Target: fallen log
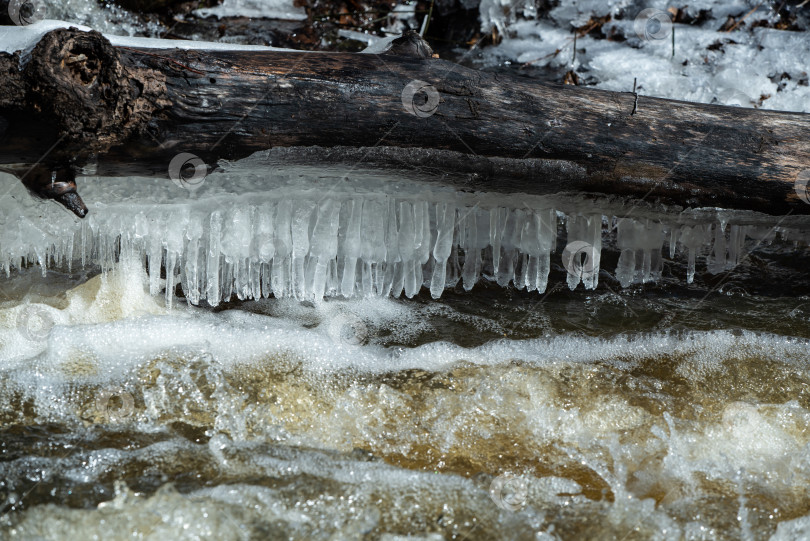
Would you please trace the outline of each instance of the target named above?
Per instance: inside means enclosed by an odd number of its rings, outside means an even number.
[[[553,86],[510,74],[481,72],[431,57],[429,47],[415,34],[404,35],[382,54],[156,49],[114,46],[98,32],[61,29],[47,33],[21,62],[21,53],[0,54],[0,167],[19,176],[35,194],[58,199],[81,217],[87,212],[75,189],[75,175],[90,163],[99,175],[166,175],[170,163],[179,153],[191,153],[212,166],[219,159],[236,159],[274,147],[356,147],[401,149],[398,161],[425,148],[442,152],[462,163],[466,154],[485,164],[498,157],[500,165],[483,166],[473,185],[479,189],[540,193],[565,191],[623,195],[687,207],[718,207],[756,210],[772,214],[810,213],[801,191],[810,163],[810,115],[699,104],[570,86]]]

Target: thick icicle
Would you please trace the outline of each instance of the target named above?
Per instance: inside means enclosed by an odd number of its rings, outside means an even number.
[[[395,292],[394,287],[396,271],[401,265],[397,263],[401,261],[399,253],[398,242],[397,205],[393,199],[388,202],[388,218],[386,230],[386,238],[385,243],[388,248],[388,255],[386,263],[382,289],[379,293],[383,296],[393,295],[398,297],[402,289],[401,285]]]
[[[455,220],[455,207],[449,203],[439,203],[436,207],[437,236],[433,252],[435,263],[430,287],[431,295],[434,299],[439,298],[444,290],[447,270],[447,260],[451,253]]]
[[[343,279],[341,285],[341,294],[346,297],[351,297],[354,292],[357,262],[362,254],[361,231],[362,208],[363,204],[362,200],[353,200],[345,203],[348,208],[349,218],[342,244]]]
[[[598,277],[600,265],[601,249],[601,237],[602,215],[585,216],[579,215],[568,216],[567,226],[568,242],[563,253],[563,263],[567,271],[567,282],[570,289],[574,290],[581,281],[586,289],[595,289],[598,283]]]
[[[649,220],[639,221],[631,219],[622,219],[618,221],[617,236],[617,243],[621,253],[616,271],[616,277],[624,288],[635,282],[645,283],[659,278],[663,262],[661,255],[661,251],[663,244],[663,225]],[[671,245],[670,250],[674,250]]]
[[[275,255],[273,261],[273,272],[271,283],[274,296],[278,298],[282,298],[291,294],[290,282],[292,255],[292,238],[291,234],[292,204],[291,200],[283,200],[278,202],[275,218],[274,229],[274,241]]]
[[[219,280],[220,264],[220,244],[221,238],[222,216],[220,211],[214,211],[211,215],[210,219],[209,234],[209,248],[207,253],[206,272],[206,281],[207,287],[206,294],[206,298],[211,306],[217,306],[221,298],[220,284]]]
[[[417,282],[415,270],[416,260],[416,233],[414,212],[413,205],[409,202],[402,202],[399,207],[400,221],[398,244],[401,261],[401,270],[403,286],[407,297],[410,298],[416,294],[421,286],[421,281]]]
[[[292,248],[292,282],[294,295],[298,299],[303,299],[307,298],[305,284],[305,259],[309,251],[310,245],[310,224],[312,215],[316,205],[311,201],[300,201],[295,205],[292,217],[291,226]]]
[[[274,230],[275,204],[267,203],[257,208],[258,218],[257,236],[254,248],[255,252],[255,264],[260,274],[260,285],[262,297],[267,298],[270,294],[272,289],[271,284],[271,274],[270,267],[275,255]]]
[[[478,249],[476,213],[474,208],[465,212],[460,219],[460,228],[463,228],[464,233],[459,245],[465,250],[464,266],[462,272],[463,287],[466,291],[470,291],[476,282],[478,277],[476,273],[476,264],[479,250]]]
[[[340,204],[328,199],[320,203],[315,224],[313,228],[309,251],[310,259],[308,263],[308,275],[311,271],[312,279],[311,286],[307,288],[309,292],[307,296],[312,296],[317,302],[323,298],[326,288],[328,265],[337,255],[338,249],[338,232]]]
[[[508,214],[508,210],[504,208],[494,208],[490,210],[490,244],[492,248],[493,260],[493,274],[497,277],[499,272],[501,255],[501,241]]]
[[[384,267],[387,256],[385,237],[386,214],[387,206],[383,202],[369,200],[364,203],[362,218],[362,245],[363,271],[362,282],[364,295],[368,296],[374,293],[381,295],[383,286]]]
[[[696,257],[697,253],[707,242],[711,229],[711,225],[702,224],[693,226],[683,226],[681,232],[679,242],[688,249],[687,283],[692,283],[694,279]]]

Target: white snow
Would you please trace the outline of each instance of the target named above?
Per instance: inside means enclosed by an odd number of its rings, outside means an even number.
[[[125,36],[110,34],[103,34],[114,46],[123,47],[163,49],[204,50],[215,51],[219,50],[236,51],[240,50],[251,51],[294,51],[290,49],[286,49],[255,45],[244,45],[228,43],[184,40],[161,39]],[[75,28],[82,31],[91,31],[91,28],[79,24],[53,20],[43,20],[27,26],[0,26],[0,52],[12,53],[17,51],[30,52],[44,35],[57,28]]]
[[[778,17],[766,3],[756,8],[734,32],[718,31],[729,15],[740,17],[758,6],[756,2],[705,0],[675,4],[658,0],[639,2],[628,0],[585,0],[561,3],[550,11],[548,19],[538,20],[523,0],[482,0],[479,7],[482,31],[489,33],[494,27],[504,39],[498,46],[483,48],[483,64],[490,65],[511,62],[551,68],[562,73],[570,69],[598,88],[617,91],[631,91],[636,78],[638,94],[697,102],[802,112],[810,112],[810,91],[807,60],[810,56],[810,35],[806,32],[785,31],[762,27],[750,28],[755,21],[775,21]],[[605,36],[614,33],[627,39],[623,41],[595,39],[589,35],[578,37],[576,60],[573,59],[574,28],[586,27],[590,19],[609,15],[613,18],[601,28]],[[694,17],[702,10],[711,10],[710,19],[699,26],[673,23],[667,8],[684,8]],[[672,32],[675,36],[675,55],[672,54]],[[707,48],[718,44],[722,45],[721,50]]]
[[[74,27],[80,30],[86,31],[90,31],[90,28],[80,25],[63,21],[47,20],[42,20],[30,25],[22,26],[0,26],[0,52],[12,53],[17,51],[30,52],[44,35],[54,29]]]
[[[306,11],[301,7],[295,7],[290,0],[224,0],[221,4],[212,8],[197,9],[194,13],[201,17],[215,16],[219,18],[228,17],[246,17],[280,19],[301,20],[306,18]]]

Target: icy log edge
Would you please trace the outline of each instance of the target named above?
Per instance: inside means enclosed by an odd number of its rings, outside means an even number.
[[[706,206],[756,210],[773,214],[810,213],[802,192],[810,164],[810,115],[697,104],[576,87],[548,85],[510,74],[481,72],[400,48],[384,55],[264,51],[198,51],[114,47],[99,33],[60,28],[47,34],[26,58],[0,53],[0,168],[15,173],[31,190],[42,196],[56,198],[83,216],[75,197],[75,174],[90,162],[101,175],[167,175],[168,164],[180,152],[192,153],[212,165],[219,159],[237,159],[272,147],[398,147],[407,160],[408,149],[448,151],[485,161],[495,158],[529,164],[521,168],[490,167],[474,187],[487,190],[538,193],[573,191],[623,195],[687,207]],[[561,177],[552,171],[569,171]]]

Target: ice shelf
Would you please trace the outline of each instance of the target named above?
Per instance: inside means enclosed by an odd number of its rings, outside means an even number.
[[[808,241],[808,227],[786,227],[778,220],[752,222],[749,215],[725,211],[651,214],[632,207],[632,215],[618,219],[616,209],[599,208],[578,198],[574,202],[536,196],[460,192],[451,188],[368,181],[337,181],[328,191],[312,185],[315,173],[285,178],[268,188],[265,177],[240,172],[210,176],[202,193],[192,198],[161,179],[82,179],[82,184],[91,212],[85,220],[77,220],[53,203],[33,200],[13,177],[6,178],[13,190],[0,203],[0,265],[7,275],[23,265],[39,265],[41,269],[97,266],[107,272],[125,255],[141,259],[149,274],[151,294],[164,293],[171,304],[179,284],[188,302],[208,304],[273,296],[315,301],[330,296],[414,296],[424,287],[437,299],[446,288],[460,285],[468,291],[481,279],[540,293],[546,292],[551,268],[565,270],[569,288],[595,289],[599,282],[603,241],[620,253],[614,276],[622,286],[659,280],[664,260],[681,253],[687,265],[684,280],[692,283],[698,264],[715,274],[735,268],[750,250],[763,243]]]

